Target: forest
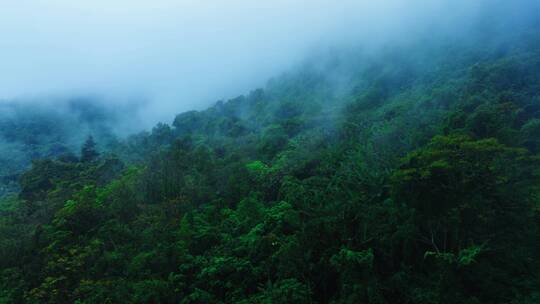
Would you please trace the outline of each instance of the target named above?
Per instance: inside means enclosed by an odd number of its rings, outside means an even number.
[[[374,53],[360,49],[349,51],[332,51],[268,81],[266,86],[229,100],[219,101],[205,110],[180,113],[171,124],[159,123],[151,130],[120,138],[110,130],[109,117],[74,102],[74,113],[88,113],[59,124],[55,113],[9,110],[16,114],[0,116],[0,170],[2,187],[0,205],[0,303],[245,303],[358,303],[475,304],[484,303],[531,304],[540,302],[540,25],[523,27],[495,40],[489,35],[453,40],[430,39],[409,45],[384,48]]]

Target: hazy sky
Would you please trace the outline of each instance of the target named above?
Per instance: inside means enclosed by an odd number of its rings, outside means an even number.
[[[201,108],[218,99],[232,97],[264,84],[267,79],[290,68],[314,51],[356,41],[371,43],[396,39],[429,29],[433,25],[450,27],[465,23],[478,13],[482,1],[468,0],[400,0],[191,0],[0,0],[0,99],[91,94],[106,96],[111,100],[148,100],[150,106],[144,110],[151,120],[160,119],[170,121],[175,113],[193,108]]]

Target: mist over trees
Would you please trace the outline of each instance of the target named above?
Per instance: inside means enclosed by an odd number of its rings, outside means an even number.
[[[110,149],[116,144],[120,128],[123,124],[118,120],[126,118],[111,111],[109,107],[100,104],[99,100],[75,98],[70,100],[42,101],[29,100],[0,102],[0,196],[15,192],[18,188],[17,181],[21,173],[28,169],[33,160],[48,158],[63,158],[78,157],[82,143],[87,135],[93,134],[99,137],[103,148]]]
[[[314,52],[288,71],[269,79],[266,85],[234,98],[218,101],[206,108],[183,112],[147,130],[124,135],[119,126],[141,126],[136,117],[147,109],[144,105],[127,112],[116,103],[100,103],[94,99],[44,105],[17,102],[0,105],[0,157],[3,189],[0,205],[0,303],[453,303],[490,303],[531,304],[540,302],[540,126],[540,22],[534,1],[458,2],[416,10],[399,1],[387,1],[383,8],[400,7],[433,14],[420,32],[403,13],[397,21],[404,28],[384,43],[340,44]],[[447,15],[437,15],[441,7],[455,9]],[[429,1],[410,1],[416,6]]]

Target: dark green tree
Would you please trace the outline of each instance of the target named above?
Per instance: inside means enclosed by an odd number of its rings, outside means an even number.
[[[92,136],[90,135],[89,135],[82,147],[81,150],[81,162],[92,162],[96,160],[99,156],[99,154],[96,149],[96,144]]]

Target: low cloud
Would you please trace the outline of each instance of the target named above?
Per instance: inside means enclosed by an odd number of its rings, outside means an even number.
[[[320,50],[358,45],[374,47],[388,43],[407,42],[419,36],[449,34],[467,35],[472,25],[492,16],[506,16],[514,22],[525,12],[538,7],[533,1],[455,1],[429,0],[406,1],[390,0],[368,1],[338,0],[255,0],[186,0],[182,1],[162,0],[145,1],[112,0],[75,1],[69,0],[24,0],[16,1],[0,0],[0,99],[8,100],[57,96],[99,95],[109,102],[144,104],[143,119],[148,126],[159,120],[170,121],[176,112],[204,108],[217,99],[231,97],[264,84],[267,79],[295,66],[311,54]]]

